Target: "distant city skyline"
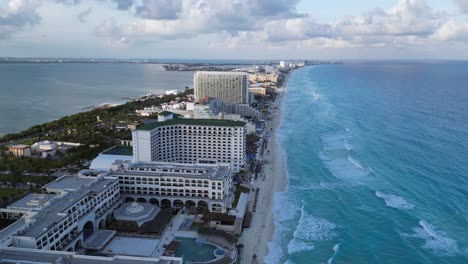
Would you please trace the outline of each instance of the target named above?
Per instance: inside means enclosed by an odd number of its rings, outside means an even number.
[[[259,0],[6,0],[0,2],[0,57],[62,57],[77,58],[81,57],[112,58],[224,59],[447,59],[468,59],[468,0],[357,0],[353,1]]]

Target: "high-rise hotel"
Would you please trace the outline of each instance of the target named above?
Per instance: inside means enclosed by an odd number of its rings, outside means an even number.
[[[246,147],[246,122],[220,119],[191,119],[179,118],[178,115],[168,112],[161,112],[158,117],[158,122],[150,123],[139,127],[132,132],[133,142],[133,162],[141,162],[158,161],[179,163],[204,164],[227,164],[231,166],[232,171],[237,172],[245,165]]]
[[[249,96],[248,92],[249,84],[248,74],[241,72],[205,72],[201,71],[194,74],[194,87],[195,99],[198,101],[207,97],[221,99],[224,103],[228,103],[249,104]]]

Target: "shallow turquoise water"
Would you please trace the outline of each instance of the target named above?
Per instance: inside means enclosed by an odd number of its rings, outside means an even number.
[[[269,245],[271,253],[265,259],[269,263],[468,263],[468,63],[353,63],[303,68],[293,73],[288,83],[288,90],[283,107],[283,119],[278,135],[287,160],[288,186],[286,192],[277,194],[275,200],[275,219],[276,227],[273,241]]]
[[[210,245],[204,244],[198,244],[195,239],[189,238],[176,238],[176,240],[181,241],[180,246],[176,254],[177,257],[184,257],[184,261],[185,263],[189,261],[196,262],[204,262],[209,261],[215,259],[214,253],[215,247]]]

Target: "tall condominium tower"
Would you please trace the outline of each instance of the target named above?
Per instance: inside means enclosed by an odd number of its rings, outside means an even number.
[[[241,72],[204,72],[195,72],[194,79],[195,99],[198,100],[208,97],[220,99],[226,103],[230,103],[249,104],[248,88],[249,86],[248,74]]]

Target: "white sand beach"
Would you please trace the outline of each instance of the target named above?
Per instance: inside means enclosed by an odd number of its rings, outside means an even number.
[[[271,104],[271,119],[267,124],[265,128],[269,139],[267,147],[262,156],[258,157],[259,160],[264,160],[265,164],[262,172],[266,174],[264,179],[262,174],[253,183],[252,190],[259,188],[259,194],[256,208],[256,212],[254,212],[250,228],[244,230],[242,235],[238,243],[244,245],[241,254],[241,263],[264,263],[264,258],[268,253],[268,242],[271,241],[275,226],[273,220],[274,193],[283,191],[287,183],[285,168],[280,146],[278,144],[276,133],[281,121],[281,107],[283,98],[286,92],[287,78],[282,87],[277,90],[279,93],[278,98]],[[252,209],[255,191],[252,191],[250,196],[249,206],[250,210]]]

